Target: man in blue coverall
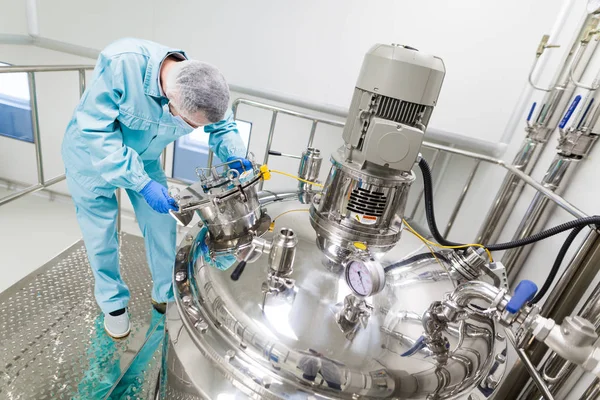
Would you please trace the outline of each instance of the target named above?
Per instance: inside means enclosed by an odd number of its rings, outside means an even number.
[[[66,130],[62,148],[68,186],[76,208],[76,213],[95,280],[95,297],[104,315],[104,327],[108,334],[115,338],[125,337],[131,332],[128,312],[129,290],[121,278],[119,268],[119,248],[116,223],[118,207],[115,191],[119,187],[125,189],[133,205],[145,242],[146,253],[153,280],[152,303],[157,311],[164,312],[166,303],[172,300],[173,295],[171,283],[176,244],[176,223],[168,214],[169,209],[177,209],[176,202],[168,195],[166,177],[161,168],[159,158],[163,150],[168,144],[200,127],[209,135],[209,146],[222,161],[240,159],[239,166],[247,164],[246,151],[228,106],[229,90],[225,79],[215,67],[198,61],[188,60],[185,52],[147,41],[132,39],[123,39],[112,44],[102,51],[96,64],[92,81],[83,95]]]

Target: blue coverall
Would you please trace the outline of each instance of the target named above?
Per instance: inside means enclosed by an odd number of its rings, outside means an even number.
[[[179,127],[170,113],[162,109],[168,101],[159,85],[159,73],[162,62],[168,55],[176,53],[186,57],[184,52],[147,41],[132,39],[122,39],[108,46],[100,55],[96,64],[93,78],[82,97],[66,130],[62,148],[68,186],[75,204],[77,219],[82,232],[89,260],[95,279],[95,297],[102,311],[106,313],[127,307],[129,292],[119,273],[119,248],[116,223],[118,207],[115,192],[117,188],[125,189],[133,205],[145,242],[146,253],[154,284],[152,298],[159,303],[172,300],[171,276],[175,258],[176,238],[176,223],[169,215],[155,212],[138,192],[152,179],[165,186],[168,182],[158,160],[163,150],[169,143],[192,131]],[[203,127],[209,135],[209,146],[222,161],[234,156],[245,157],[246,151],[230,110],[223,121]]]

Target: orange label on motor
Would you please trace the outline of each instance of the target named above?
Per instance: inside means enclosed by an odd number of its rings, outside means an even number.
[[[373,225],[377,223],[378,219],[378,217],[355,213],[356,212],[351,212],[350,215],[351,218],[358,221],[360,223],[366,225]]]

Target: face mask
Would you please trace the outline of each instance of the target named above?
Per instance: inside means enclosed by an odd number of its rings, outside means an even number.
[[[163,112],[169,113],[177,126],[182,129],[187,130],[192,130],[197,129],[190,125],[180,116],[174,116],[171,112],[169,108],[168,103],[166,103],[163,107]]]

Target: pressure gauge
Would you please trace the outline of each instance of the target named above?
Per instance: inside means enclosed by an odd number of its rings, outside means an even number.
[[[345,263],[346,267],[345,273],[346,281],[351,290],[358,296],[363,297],[371,296],[382,291],[385,285],[385,273],[381,264],[372,258],[365,258],[355,257],[351,258]]]

